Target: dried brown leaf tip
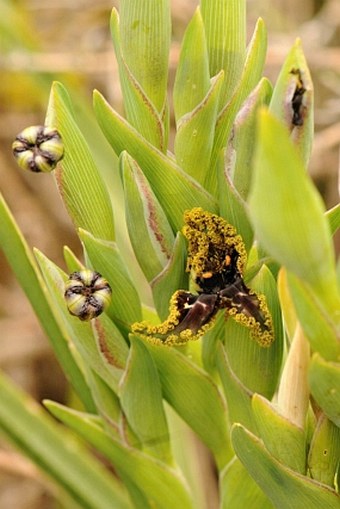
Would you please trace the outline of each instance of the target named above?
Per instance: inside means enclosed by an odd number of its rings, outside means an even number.
[[[224,309],[226,314],[250,329],[252,337],[262,346],[269,346],[274,339],[272,321],[264,296],[259,295],[245,285],[243,278],[243,274],[246,262],[246,251],[241,236],[237,234],[236,230],[222,218],[197,207],[185,213],[183,232],[188,241],[188,252],[187,269],[190,273],[195,289],[195,293],[179,289],[171,298],[169,310],[169,318],[159,325],[152,325],[147,322],[135,323],[132,328],[133,332],[155,343],[168,345],[179,344],[202,337],[211,326],[218,311]]]
[[[293,112],[292,123],[295,126],[302,126],[304,122],[305,109],[304,100],[304,96],[306,92],[306,89],[302,80],[301,70],[293,68],[290,73],[296,77],[296,84],[291,103],[292,108]]]

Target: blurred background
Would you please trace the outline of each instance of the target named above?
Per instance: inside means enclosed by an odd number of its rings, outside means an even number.
[[[118,111],[122,111],[117,69],[109,31],[110,12],[113,6],[119,7],[119,0],[62,0],[58,2],[33,0],[0,0],[0,187],[30,246],[36,246],[63,268],[62,248],[66,244],[79,255],[80,246],[59,198],[53,178],[49,175],[38,175],[25,173],[17,167],[11,152],[11,144],[17,133],[28,125],[43,124],[51,82],[56,79],[64,83],[69,90],[83,129],[90,143],[99,143],[104,152],[109,150],[96,128],[91,110],[92,90],[98,88]],[[315,86],[315,137],[313,154],[309,170],[329,208],[337,203],[340,132],[340,1],[334,0],[248,0],[248,30],[250,35],[259,16],[264,18],[269,34],[266,74],[274,83],[287,52],[298,35],[301,39]],[[68,396],[66,383],[41,329],[0,251],[0,367],[39,401],[46,397],[63,402]],[[45,481],[31,464],[10,448],[0,435],[0,509],[55,509],[59,507]],[[172,82],[184,30],[199,0],[171,0],[173,25],[173,44],[170,59],[170,81]],[[115,168],[113,162],[111,167],[102,168],[108,182],[115,178],[109,172]]]

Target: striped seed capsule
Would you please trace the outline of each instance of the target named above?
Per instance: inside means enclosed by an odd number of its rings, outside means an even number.
[[[65,291],[64,295],[68,309],[71,315],[77,316],[80,320],[85,321],[91,320],[101,314],[109,305],[111,298],[112,291],[110,286],[106,279],[102,277],[99,273],[88,269],[85,269],[71,274],[65,285]]]
[[[56,166],[58,161],[62,159],[64,152],[63,142],[60,135],[56,129],[52,127],[42,126],[31,126],[19,133],[12,145],[13,154],[16,159],[18,164],[22,169],[34,172],[42,172],[47,173],[53,170]]]

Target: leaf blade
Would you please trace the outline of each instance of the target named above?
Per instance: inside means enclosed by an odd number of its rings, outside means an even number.
[[[18,281],[23,289],[51,343],[57,358],[67,377],[86,408],[89,410],[95,410],[95,406],[88,386],[81,371],[77,365],[68,347],[65,332],[59,325],[52,310],[52,305],[47,290],[36,262],[30,249],[20,231],[2,196],[0,196],[0,245]]]
[[[334,490],[332,490],[325,485],[320,484],[285,467],[271,456],[258,438],[248,431],[241,425],[235,424],[232,430],[232,440],[236,453],[251,475],[275,506],[281,509],[290,509],[293,507],[303,507],[306,505],[312,509],[336,509],[339,504],[339,497]]]
[[[144,139],[121,117],[114,111],[99,93],[95,91],[94,98],[94,108],[99,123],[107,139],[117,154],[125,150],[136,160],[144,173],[175,231],[180,230],[183,225],[183,214],[185,210],[190,209],[199,203],[205,210],[217,212],[217,205],[213,197],[194,180],[187,175],[175,164],[173,160],[157,150]]]
[[[57,128],[62,137],[64,145],[64,157],[56,170],[56,179],[60,193],[70,216],[76,227],[81,227],[90,231],[95,235],[108,240],[114,240],[114,226],[112,209],[109,196],[92,156],[85,139],[75,121],[71,110],[70,99],[65,88],[59,83],[55,82],[52,87],[47,115],[47,122]],[[92,213],[95,208],[96,214]]]
[[[64,490],[78,503],[86,509],[111,509],[113,503],[120,509],[131,509],[131,505],[121,484],[116,481],[114,477],[110,476],[98,460],[79,444],[65,428],[62,433],[57,425],[41,408],[38,404],[18,389],[0,373],[0,386],[1,390],[0,407],[0,426],[15,444],[41,468],[47,473],[52,480]]]
[[[140,490],[151,507],[155,506],[160,509],[172,509],[178,504],[184,509],[193,509],[188,492],[178,472],[144,453],[126,446],[111,437],[91,421],[80,414],[54,402],[47,402],[46,406],[55,416],[74,429],[106,457],[115,466],[130,491],[130,483]]]

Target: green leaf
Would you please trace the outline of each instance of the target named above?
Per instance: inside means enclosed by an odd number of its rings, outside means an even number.
[[[217,374],[217,364],[216,362],[217,354],[221,339],[224,337],[225,322],[225,318],[224,313],[221,312],[217,314],[215,322],[212,328],[208,330],[204,336],[204,341],[202,341],[201,353],[202,363],[205,370],[214,378]]]
[[[52,86],[47,116],[47,123],[57,128],[62,137],[64,145],[64,157],[58,166],[55,173],[59,190],[68,212],[76,227],[80,227],[89,231],[95,236],[108,240],[114,240],[114,229],[112,209],[109,196],[84,137],[76,123],[71,109],[70,100],[66,90],[61,84],[55,82]]]
[[[110,318],[106,314],[102,314],[98,319],[92,322],[92,328],[98,351],[104,365],[111,374],[112,378],[116,382],[117,386],[123,374],[126,365],[129,349],[126,341]]]
[[[80,229],[79,236],[85,247],[86,253],[89,258],[94,269],[96,270],[109,282],[112,289],[112,296],[110,304],[107,310],[108,315],[124,330],[129,330],[130,324],[141,319],[141,304],[136,290],[127,271],[126,266],[121,256],[116,243],[103,240],[95,237],[88,232]]]
[[[216,169],[217,173],[218,190],[218,194],[220,206],[220,216],[224,218],[228,223],[233,225],[239,234],[241,235],[247,251],[249,251],[253,242],[254,233],[249,216],[248,204],[243,199],[235,187],[231,179],[228,166],[226,160],[226,151],[221,151],[220,156],[218,160]]]
[[[177,161],[181,168],[203,185],[207,177],[207,173],[209,170],[211,153],[214,139],[214,132],[218,108],[218,102],[224,76],[222,72],[211,80],[211,86],[207,94],[195,109],[180,118],[177,124],[177,130],[174,145],[174,150]]]
[[[144,446],[144,450],[164,462],[171,463],[172,458],[169,440],[169,432],[163,406],[161,385],[156,366],[150,354],[147,349],[139,339],[135,337],[131,337],[131,344],[130,353],[124,375],[120,387],[120,399],[122,407],[130,425]]]
[[[179,289],[188,289],[188,274],[186,270],[187,254],[185,237],[179,232],[176,237],[176,238],[171,256],[165,268],[150,282],[154,301],[157,312],[162,321],[169,315],[169,305],[170,299],[174,292]]]
[[[291,342],[292,341],[297,324],[297,317],[291,294],[288,283],[288,275],[286,270],[283,266],[279,271],[277,279],[277,287],[283,319],[285,330],[288,336],[288,340]]]
[[[244,66],[246,51],[246,0],[216,0],[212,2],[209,0],[201,0],[200,4],[205,28],[209,58],[210,72],[210,77],[218,74],[221,70],[225,70],[225,81],[221,97],[220,104],[222,107],[229,100],[235,88],[238,83]]]
[[[173,99],[176,124],[185,114],[194,110],[198,104],[202,102],[210,87],[209,63],[204,26],[200,9],[198,7],[186,29],[183,39],[175,79],[173,90]]]
[[[227,151],[228,169],[233,184],[242,198],[246,200],[248,196],[250,188],[252,176],[254,149],[256,144],[257,122],[258,111],[261,106],[268,105],[272,92],[272,87],[270,83],[266,78],[262,78],[257,85],[244,102],[235,119],[231,136],[230,137]]]
[[[335,488],[335,479],[339,467],[340,451],[340,428],[335,425],[323,415],[321,415],[318,422],[310,447],[308,459],[308,465],[312,478],[333,488]]]
[[[228,409],[228,420],[232,423],[238,422],[244,424],[250,429],[255,430],[254,418],[251,406],[251,398],[252,394],[250,390],[245,387],[232,370],[228,359],[226,351],[222,343],[220,343],[217,350],[216,363],[217,367],[224,391]]]
[[[258,438],[248,431],[241,424],[235,424],[232,429],[232,442],[237,455],[250,474],[273,503],[274,506],[283,509],[287,509],[307,507],[310,509],[338,509],[340,498],[335,491],[324,485],[299,474],[284,466],[271,456],[265,448],[262,442]]]
[[[95,372],[86,367],[87,377],[96,404],[98,413],[101,417],[103,422],[103,427],[115,438],[119,436],[119,427],[121,416],[121,409],[119,400],[115,393]]]
[[[255,393],[251,401],[258,433],[269,453],[280,462],[293,470],[302,474],[306,473],[306,439],[304,430],[298,427],[281,415],[267,399]]]
[[[225,329],[225,346],[226,352],[231,369],[235,375],[248,390],[261,394],[271,399],[276,389],[281,369],[283,350],[283,333],[281,312],[277,296],[276,283],[271,273],[267,267],[263,266],[256,276],[252,280],[249,286],[258,293],[266,296],[266,300],[273,320],[275,335],[275,340],[268,348],[264,348],[251,338],[248,329],[232,320],[227,321]]]
[[[90,391],[82,373],[76,363],[69,349],[65,330],[61,328],[54,315],[52,302],[49,298],[47,289],[32,253],[20,231],[2,196],[0,194],[0,245],[19,283],[23,289],[51,343],[57,358],[69,381],[84,405],[89,411],[94,411],[95,407],[93,401]]]
[[[126,152],[122,152],[120,162],[124,188],[125,199],[126,221],[132,246],[136,257],[141,268],[148,281],[150,281],[160,273],[169,261],[174,243],[174,235],[163,210],[153,192],[147,180],[138,165]]]
[[[135,58],[140,51],[133,47],[126,47],[126,60],[122,53],[122,47],[126,41],[120,37],[119,21],[116,9],[113,9],[111,17],[111,32],[117,58],[124,101],[124,107],[128,121],[151,143],[164,152],[166,150],[167,136],[163,123],[163,119],[165,104],[160,105],[162,117],[152,102],[152,97],[156,91],[158,96],[162,91],[158,89],[151,90],[155,76],[148,74],[150,71],[142,60],[138,62],[138,69],[135,69],[142,81],[140,82],[128,65],[127,61],[134,65],[136,64]],[[131,31],[134,32],[127,45],[134,46],[138,38],[138,34],[145,32],[145,27],[141,30],[137,29],[143,26],[143,21],[136,19],[124,19],[124,15],[126,12],[125,4],[129,10],[133,10],[131,2],[125,2],[122,6],[123,15],[123,32]],[[134,17],[134,12],[128,12],[130,16]],[[147,89],[142,87],[146,81]],[[154,62],[152,57],[147,62]],[[141,69],[145,73],[141,77]],[[141,4],[135,3],[136,8]],[[129,23],[137,27],[128,26]],[[165,102],[165,95],[162,101]],[[152,95],[148,96],[149,91]]]
[[[168,62],[171,38],[170,4],[168,0],[144,0],[140,3],[133,0],[126,0],[120,4],[120,21],[121,43],[122,52],[129,68],[149,99],[155,106],[160,113],[166,100],[168,71]]]
[[[211,180],[206,182],[206,186],[212,193],[216,194],[217,184],[216,178],[214,175],[214,169],[220,154],[221,149],[225,147],[229,138],[233,123],[236,115],[242,104],[261,79],[266,56],[267,44],[267,38],[265,25],[260,17],[255,28],[253,36],[247,51],[247,56],[239,83],[229,102],[225,106],[220,113],[217,120],[215,132],[215,138],[211,161]]]
[[[338,327],[330,315],[327,308],[325,309],[320,302],[317,294],[312,293],[309,287],[291,273],[288,273],[288,283],[289,289],[298,318],[309,341],[313,350],[320,353],[326,360],[340,360],[340,347]]]
[[[259,241],[271,256],[311,286],[319,296],[330,308],[330,312],[337,316],[340,303],[336,282],[334,252],[328,222],[324,215],[325,208],[320,196],[310,179],[306,174],[301,160],[285,126],[267,111],[263,110],[259,118],[259,132],[254,164],[254,181],[250,198],[251,215]],[[277,140],[280,140],[280,151],[277,150]]]
[[[291,137],[297,146],[306,167],[311,153],[314,129],[313,98],[313,86],[310,74],[301,46],[301,42],[298,38],[288,55],[283,65],[276,83],[273,93],[270,109],[277,118],[284,122],[291,132]]]
[[[144,496],[149,508],[157,507],[157,509],[172,509],[177,506],[183,509],[193,509],[189,495],[178,472],[150,456],[144,453],[126,446],[111,437],[90,419],[85,419],[84,415],[53,402],[45,402],[46,406],[55,416],[73,429],[106,457],[115,467],[120,477],[122,477],[130,492],[131,485],[137,488]]]
[[[248,507],[256,509],[274,509],[274,507],[252,478],[239,460],[235,456],[223,471],[220,479],[221,493],[221,509],[239,509]]]
[[[184,211],[200,204],[203,209],[213,212],[217,212],[217,204],[210,194],[178,167],[171,158],[167,157],[145,140],[139,133],[114,111],[99,93],[95,91],[94,98],[94,108],[99,123],[107,139],[117,154],[125,150],[136,160],[150,184],[155,194],[167,216],[170,223],[176,231],[181,229],[183,225],[183,215]]]
[[[113,505],[116,509],[132,509],[123,485],[114,476],[109,474],[106,468],[78,442],[74,438],[74,434],[56,424],[42,409],[35,401],[15,387],[4,375],[0,373],[0,428],[22,452],[35,462],[54,483],[63,490],[78,504],[85,509],[112,509]]]
[[[76,256],[68,246],[64,246],[63,253],[68,272],[70,273],[81,270],[85,268],[83,264]]]
[[[333,236],[339,228],[340,226],[340,203],[339,203],[330,209],[326,212],[326,216],[329,222],[330,228]]]
[[[227,429],[226,410],[223,400],[216,385],[207,373],[200,368],[178,350],[147,344],[158,369],[163,391],[163,396],[174,409],[212,451],[220,469],[230,459],[231,453]]]
[[[326,362],[319,354],[314,354],[311,362],[309,376],[309,381],[312,394],[318,404],[322,409],[328,418],[336,425],[340,428],[340,363]]]

